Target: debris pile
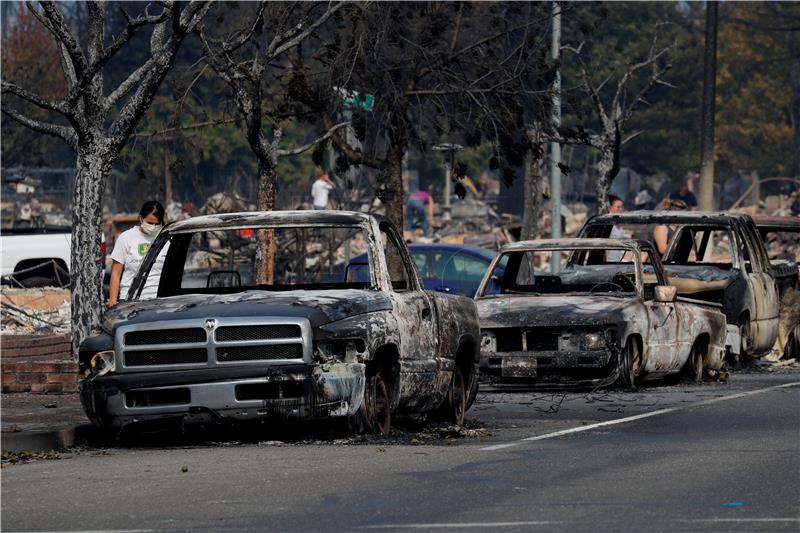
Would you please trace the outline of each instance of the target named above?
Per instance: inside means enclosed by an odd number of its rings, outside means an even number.
[[[3,287],[0,299],[0,303],[2,330],[4,334],[21,335],[35,334],[40,335],[65,334],[70,332],[70,298],[69,291],[61,289],[15,289]]]

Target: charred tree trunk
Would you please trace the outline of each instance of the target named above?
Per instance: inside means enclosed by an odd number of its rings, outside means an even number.
[[[107,4],[103,2],[86,2],[87,24],[84,46],[67,21],[58,2],[43,2],[37,7],[32,3],[27,4],[31,13],[52,35],[58,47],[61,64],[70,91],[62,101],[53,102],[4,79],[1,93],[14,95],[48,112],[60,114],[70,126],[32,119],[4,104],[1,112],[23,125],[40,133],[59,137],[77,151],[76,172],[72,201],[73,217],[71,252],[71,317],[73,354],[77,356],[79,346],[94,326],[99,325],[103,311],[102,292],[102,267],[100,261],[103,194],[107,177],[120,152],[148,109],[161,83],[173,65],[177,53],[188,32],[198,24],[210,7],[206,2],[191,1],[187,5],[161,1],[162,12],[152,15],[146,12],[134,18],[122,10],[128,25],[121,33],[109,39],[105,34]],[[104,90],[104,70],[136,33],[145,26],[153,27],[150,39],[150,56],[109,93]]]
[[[615,124],[614,130],[604,132],[603,141],[597,148],[600,152],[600,160],[597,165],[598,177],[596,184],[597,208],[599,214],[604,214],[608,212],[609,208],[608,195],[614,180],[620,169],[621,133],[618,124]]]
[[[71,262],[70,269],[72,344],[73,353],[77,355],[80,344],[89,334],[92,327],[100,323],[105,306],[102,297],[102,289],[104,265],[101,265],[102,221],[102,199],[105,191],[106,179],[110,172],[116,156],[104,143],[78,147],[77,169],[72,200]]]
[[[257,210],[262,211],[272,211],[275,206],[277,175],[277,166],[270,156],[259,156],[259,173],[257,189]],[[258,231],[258,247],[257,278],[259,284],[270,284],[274,281],[275,246],[274,230],[264,229]]]
[[[403,159],[405,152],[405,146],[392,145],[387,155],[386,180],[384,191],[381,200],[385,204],[387,218],[401,231],[404,227],[404,198],[403,175]]]
[[[532,145],[529,149],[525,160],[526,164],[524,188],[524,207],[521,234],[521,240],[537,239],[540,235],[540,222],[542,215],[542,201],[543,179],[541,168],[542,149],[541,145]]]

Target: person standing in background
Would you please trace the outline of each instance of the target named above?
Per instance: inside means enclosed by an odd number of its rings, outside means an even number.
[[[433,219],[434,203],[433,199],[428,192],[421,190],[411,194],[406,204],[407,210],[406,226],[405,229],[410,232],[413,228],[414,218],[418,218],[422,227],[423,236],[428,237],[430,223]]]
[[[329,200],[329,192],[335,188],[335,184],[324,170],[320,167],[315,167],[315,180],[312,186],[311,191],[313,202],[313,210],[322,210],[327,209]]]
[[[165,207],[158,201],[148,201],[143,204],[139,213],[139,224],[120,234],[115,243],[111,255],[113,261],[109,286],[109,307],[113,306],[125,299],[142,262],[152,243],[163,226],[165,213]],[[150,284],[151,276],[156,282],[160,277],[161,267],[163,263],[163,257],[152,266],[148,277],[148,281],[142,291],[141,299],[156,297],[157,286]]]
[[[620,198],[614,195],[608,195],[609,205],[609,214],[617,214],[625,212],[624,201]],[[607,261],[612,262],[618,262],[622,260],[623,254],[623,250],[614,250],[606,252]],[[614,225],[611,230],[609,238],[614,239],[625,239],[627,236],[620,226]]]
[[[688,183],[684,182],[681,188],[670,193],[668,198],[671,200],[676,200],[681,201],[692,211],[696,211],[697,207],[697,200],[695,196],[689,189]]]

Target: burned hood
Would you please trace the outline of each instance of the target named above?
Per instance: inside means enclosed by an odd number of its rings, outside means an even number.
[[[523,327],[532,326],[576,326],[621,323],[631,319],[641,304],[637,297],[617,297],[590,295],[500,295],[478,299],[477,306],[481,328]]]
[[[162,322],[166,324],[169,320],[233,317],[303,317],[309,319],[311,326],[315,327],[356,315],[392,309],[391,301],[383,292],[370,290],[319,290],[311,291],[300,290],[296,291],[247,291],[235,294],[215,295],[196,294],[127,302],[118,305],[106,313],[103,327],[112,333],[118,326],[152,322]]]

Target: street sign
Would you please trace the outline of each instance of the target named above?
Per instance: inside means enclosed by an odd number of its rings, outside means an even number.
[[[343,98],[343,101],[346,108],[355,108],[362,109],[366,111],[372,111],[375,99],[374,96],[369,94],[363,95],[356,91],[351,91],[344,89],[338,89]]]

